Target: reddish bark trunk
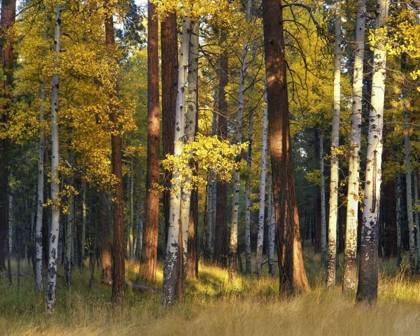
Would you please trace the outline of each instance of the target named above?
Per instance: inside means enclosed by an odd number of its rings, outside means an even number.
[[[148,129],[147,160],[146,195],[146,218],[144,234],[144,246],[140,268],[140,277],[152,282],[156,282],[157,249],[158,241],[159,194],[154,189],[154,185],[159,183],[159,137],[160,133],[159,108],[159,95],[158,34],[158,21],[155,15],[155,4],[149,2],[148,5],[148,101]]]
[[[300,232],[293,171],[290,132],[286,66],[284,51],[284,40],[282,6],[282,0],[263,0],[263,18],[266,73],[270,143],[273,188],[273,192],[275,205],[276,237],[278,260],[281,293],[309,292],[309,286],[303,262]]]
[[[0,44],[0,62],[5,75],[6,75],[6,81],[2,82],[1,93],[1,98],[4,100],[0,110],[0,122],[6,124],[8,111],[10,103],[10,88],[12,84],[13,76],[13,61],[14,57],[13,48],[13,44],[4,35],[7,30],[14,24],[15,20],[16,4],[16,0],[3,0],[1,11],[1,34],[3,34]],[[9,140],[7,139],[0,139],[0,271],[4,271],[6,267],[5,263],[7,254],[7,246],[9,219],[8,209],[9,205],[8,194],[8,154]]]
[[[215,264],[225,267],[227,263],[227,224],[226,220],[227,190],[226,182],[218,181],[217,184],[217,192],[216,206],[217,210],[216,215],[216,219],[214,245],[214,257],[213,257]],[[227,111],[228,107],[226,97],[226,92],[225,90],[228,83],[228,69],[229,71],[228,54],[226,47],[220,55],[219,93],[218,108],[219,115],[218,120],[218,138],[224,141],[227,137]],[[227,38],[227,33],[224,28],[221,33],[220,45],[224,44]]]
[[[178,64],[177,24],[175,13],[170,13],[161,23],[161,49],[162,61],[161,65],[162,89],[162,123],[163,157],[166,157],[168,154],[173,155],[174,151],[174,132],[177,86]],[[167,236],[169,225],[170,193],[172,173],[165,171],[163,177],[165,190],[163,194],[164,221],[165,225],[165,247],[167,242]]]

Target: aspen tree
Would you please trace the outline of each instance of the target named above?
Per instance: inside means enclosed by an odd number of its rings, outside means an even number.
[[[239,206],[240,180],[240,169],[236,169],[234,173],[233,195],[232,202],[231,230],[229,252],[229,277],[230,281],[233,281],[236,275],[237,262],[238,236]],[[239,91],[237,119],[236,134],[235,142],[239,145],[242,141],[242,135],[244,106],[245,90],[245,82],[247,65],[248,43],[247,38],[245,37],[242,48],[241,59],[241,65],[239,83]],[[252,0],[248,0],[246,7],[246,24],[249,25],[251,18],[251,14]],[[241,159],[241,154],[235,159],[239,163]]]
[[[262,138],[261,157],[260,171],[261,169],[260,186],[259,210],[258,229],[257,243],[256,260],[256,274],[261,277],[262,273],[262,262],[263,252],[264,232],[265,204],[266,182],[266,170],[267,136],[267,105],[265,104],[263,112]],[[265,91],[264,96],[265,103],[267,101],[267,94]],[[269,218],[269,216],[266,217]]]
[[[49,246],[48,279],[47,284],[47,309],[50,316],[53,312],[56,296],[57,263],[58,253],[57,253],[59,233],[59,222],[60,214],[58,194],[59,194],[59,177],[58,173],[59,161],[59,134],[58,121],[59,101],[58,97],[59,81],[59,66],[60,52],[61,30],[61,4],[56,0],[54,31],[54,72],[52,82],[51,107],[51,135],[52,139],[51,166],[51,185],[52,215]]]
[[[162,304],[166,306],[171,306],[174,302],[176,290],[176,281],[178,272],[179,242],[181,221],[180,213],[181,209],[181,183],[182,177],[180,173],[180,169],[177,165],[175,160],[172,177],[170,208],[170,223],[168,233],[168,237],[165,260],[163,289],[162,300]],[[188,55],[190,39],[190,20],[187,15],[182,18],[182,31],[180,51],[178,75],[178,86],[176,110],[175,121],[175,129],[174,152],[175,159],[183,154],[184,121],[186,101],[187,74],[188,62]]]
[[[386,70],[385,28],[385,22],[388,12],[388,0],[378,0],[375,10],[376,14],[374,56],[372,84],[371,105],[369,120],[366,174],[364,204],[362,224],[361,247],[360,253],[361,257],[357,295],[357,301],[364,301],[369,303],[373,303],[377,301],[378,281],[378,227],[380,196],[380,187],[382,175],[382,162],[383,140],[382,136],[383,128],[383,120]]]
[[[341,34],[341,0],[336,0],[334,9],[335,25],[335,47],[334,70],[334,100],[332,128],[331,143],[331,163],[330,186],[329,214],[328,237],[328,254],[327,259],[328,263],[327,268],[327,288],[335,286],[336,278],[337,229],[338,201],[339,171],[339,165],[337,153],[339,145],[340,108],[340,88],[341,66],[341,43],[342,39]]]
[[[420,244],[419,229],[420,219],[419,221],[418,202],[418,172],[416,167],[413,174],[414,192],[414,204],[415,208],[414,212],[415,216],[415,224],[417,235],[417,266],[416,271],[418,272],[420,268]]]
[[[326,206],[325,183],[325,178],[324,171],[325,173],[324,162],[324,140],[323,131],[321,131],[319,142],[320,150],[320,155],[319,159],[320,163],[321,187],[321,245],[321,264],[323,268],[326,264],[327,248],[327,231],[326,210]]]
[[[396,220],[397,242],[397,268],[400,268],[402,260],[402,211],[401,207],[402,191],[402,183],[400,173],[399,171],[397,174],[396,201]]]
[[[247,167],[248,173],[246,182],[245,215],[245,234],[246,256],[246,273],[251,274],[251,182],[252,154],[252,147],[253,145],[252,141],[253,131],[253,108],[249,108],[249,113],[248,141],[247,162]]]
[[[361,120],[363,93],[363,72],[364,50],[365,31],[366,19],[366,0],[359,0],[357,12],[355,50],[355,54],[353,76],[353,99],[350,143],[349,169],[348,186],[347,205],[346,228],[344,254],[344,265],[343,290],[356,290],[357,270],[356,260],[357,248],[357,234],[358,220],[360,161]]]
[[[268,233],[268,254],[269,274],[273,277],[275,274],[275,263],[274,259],[275,245],[275,218],[274,205],[272,189],[272,176],[270,172],[268,175],[268,191],[269,203],[267,219]]]
[[[66,284],[69,288],[71,281],[71,273],[72,265],[74,258],[73,253],[74,255],[74,239],[73,235],[74,229],[74,196],[72,191],[68,201],[68,209],[65,232],[65,263],[64,261]],[[70,165],[73,166],[73,152],[69,149],[69,157],[68,157]],[[74,180],[73,175],[69,180],[69,185],[73,188]]]

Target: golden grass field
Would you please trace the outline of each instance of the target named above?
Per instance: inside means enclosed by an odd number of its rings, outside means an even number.
[[[25,265],[22,272],[27,275],[21,278],[21,289],[17,289],[16,276],[11,288],[5,277],[0,278],[0,335],[158,335],[334,335],[420,335],[420,286],[417,278],[410,278],[401,271],[396,272],[395,259],[379,263],[381,269],[378,304],[374,306],[355,305],[354,295],[342,295],[340,282],[334,290],[326,291],[324,287],[324,273],[320,268],[319,255],[311,255],[304,258],[312,290],[309,294],[279,299],[278,279],[266,275],[259,279],[254,276],[239,275],[234,285],[229,284],[226,270],[200,264],[200,279],[188,282],[185,304],[166,309],[160,305],[160,293],[144,294],[127,289],[125,305],[121,308],[112,308],[110,302],[111,288],[100,283],[100,271],[95,272],[95,280],[92,290],[88,289],[90,275],[88,270],[73,269],[71,289],[67,290],[64,284],[64,278],[59,278],[56,309],[53,317],[47,317],[45,306],[45,293],[37,293],[34,289],[34,281],[29,268]],[[134,263],[127,263],[127,279],[134,282],[139,265]],[[162,282],[162,262],[158,274],[159,287]],[[342,276],[340,263],[338,277]]]

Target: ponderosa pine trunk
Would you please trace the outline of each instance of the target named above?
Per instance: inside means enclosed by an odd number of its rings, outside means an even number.
[[[352,95],[353,101],[351,123],[350,145],[349,168],[347,203],[346,228],[344,255],[344,264],[343,287],[344,291],[348,290],[352,291],[356,289],[357,273],[356,257],[357,251],[358,213],[359,197],[361,134],[362,114],[363,88],[363,72],[364,50],[365,30],[367,13],[366,10],[366,0],[359,0],[357,14],[356,28],[355,55],[353,75],[353,91]]]
[[[214,251],[213,260],[216,265],[223,267],[225,267],[227,262],[227,221],[226,215],[227,211],[227,183],[221,180],[217,181],[216,194],[216,215],[214,241]],[[229,60],[228,55],[228,51],[226,46],[227,34],[226,27],[221,30],[220,44],[222,51],[220,55],[219,83],[218,88],[218,125],[217,129],[218,137],[222,141],[227,139],[227,112],[228,106],[226,98],[226,87],[228,83]]]
[[[264,36],[265,60],[269,126],[271,162],[273,183],[273,190],[275,206],[277,253],[278,257],[280,288],[280,293],[306,292],[310,290],[304,267],[300,235],[298,214],[293,171],[289,114],[286,64],[285,60],[284,25],[281,0],[263,0],[263,14]]]
[[[328,233],[327,275],[327,280],[326,284],[327,288],[335,287],[336,277],[337,240],[337,227],[338,205],[339,170],[339,165],[337,152],[339,145],[340,106],[340,90],[341,68],[341,0],[335,0],[335,47],[334,70],[334,99],[331,142],[331,161],[330,184],[329,216]]]
[[[9,214],[8,207],[9,203],[8,196],[8,177],[9,171],[8,166],[9,158],[8,159],[9,141],[8,137],[0,140],[0,272],[6,270],[6,256],[8,255],[7,244],[9,228]],[[0,118],[0,122],[6,125],[11,98],[10,93],[13,80],[13,64],[14,60],[13,41],[3,36],[0,42],[0,63],[2,66],[3,74],[7,79],[1,83],[1,97],[3,101],[1,105]],[[16,4],[16,0],[2,0],[1,11],[1,21],[0,23],[3,34],[12,27],[15,21]]]
[[[150,282],[156,282],[157,251],[158,237],[159,203],[159,195],[154,186],[159,183],[159,138],[160,134],[159,87],[159,69],[158,46],[158,20],[156,16],[156,5],[149,1],[148,4],[148,42],[147,46],[148,58],[148,126],[147,159],[146,190],[146,202],[145,215],[146,219],[144,232],[143,236],[144,242],[142,257],[140,264],[140,277],[145,279]]]
[[[181,226],[182,222],[181,217],[181,198],[182,178],[180,168],[175,162],[173,167],[170,204],[170,221],[166,251],[164,271],[164,277],[162,299],[163,306],[170,306],[174,303],[177,286],[181,281],[177,282],[177,278],[180,279],[179,274],[183,274],[183,271],[178,268],[184,264],[180,262],[179,253],[181,249],[179,244],[182,239]],[[189,45],[190,41],[190,30],[191,22],[188,17],[182,17],[182,31],[178,75],[178,85],[175,124],[174,156],[176,158],[182,155],[183,151],[185,116],[186,99],[187,77]]]
[[[257,239],[256,262],[256,274],[261,277],[262,273],[262,261],[263,255],[264,233],[265,206],[266,180],[266,166],[267,144],[267,124],[268,118],[267,105],[265,105],[263,111],[262,137],[261,156],[260,170],[261,172],[260,180],[259,199],[259,208],[258,231]],[[264,96],[264,100],[267,104],[267,94],[265,91]]]
[[[122,177],[122,141],[117,108],[111,101],[117,97],[116,83],[112,86],[110,94],[110,117],[112,133],[111,134],[111,141],[112,157],[111,155],[112,172],[116,179],[114,186],[113,195],[114,200],[113,211],[114,234],[113,241],[113,251],[112,255],[113,259],[112,276],[113,274],[111,303],[118,305],[123,303],[125,294],[125,260],[124,237],[124,210]],[[113,17],[111,13],[105,17],[106,46],[108,53],[108,57],[112,58],[116,47],[115,42]],[[116,81],[116,76],[112,79]]]
[[[161,65],[162,99],[162,126],[163,156],[165,159],[167,155],[173,155],[174,151],[174,129],[177,91],[178,69],[178,54],[177,31],[177,24],[176,13],[168,13],[166,17],[161,22]],[[163,181],[164,189],[162,197],[165,227],[165,245],[167,242],[169,225],[170,197],[171,180],[172,174],[165,170],[163,173]]]
[[[51,160],[51,199],[53,203],[51,209],[52,217],[49,238],[49,253],[47,287],[47,312],[52,315],[56,297],[57,264],[58,254],[59,226],[60,213],[59,202],[59,174],[58,170],[59,166],[59,131],[58,122],[59,100],[58,94],[59,86],[59,65],[60,53],[61,31],[61,6],[58,0],[56,2],[56,12],[54,26],[54,71],[52,81],[51,106],[51,139],[52,143]]]
[[[379,0],[375,9],[376,14],[375,33],[375,40],[380,42],[376,44],[374,48],[371,105],[369,117],[369,124],[368,139],[364,204],[361,237],[361,246],[360,253],[361,257],[357,295],[357,301],[362,302],[374,303],[377,301],[378,285],[378,229],[380,194],[380,188],[382,173],[382,161],[383,141],[382,137],[383,127],[383,120],[385,89],[386,63],[386,57],[385,38],[383,29],[388,11],[388,0]]]

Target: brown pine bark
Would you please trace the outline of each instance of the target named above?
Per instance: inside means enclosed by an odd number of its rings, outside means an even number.
[[[108,202],[108,198],[105,187],[102,187],[99,195],[100,201],[100,216],[99,220],[100,222],[99,226],[100,230],[101,261],[102,269],[102,280],[106,282],[112,281],[112,271],[111,248],[109,230]]]
[[[214,252],[213,260],[216,265],[225,267],[227,263],[227,224],[226,220],[227,190],[226,182],[222,181],[218,181],[217,184],[216,209],[217,207],[214,243]],[[226,140],[227,136],[227,112],[228,106],[226,98],[226,92],[225,90],[228,83],[228,75],[229,65],[227,47],[222,52],[220,56],[219,90],[218,111],[219,115],[218,120],[218,138],[221,140]],[[222,28],[220,40],[220,45],[222,45],[226,42],[227,36],[227,30]]]
[[[178,64],[177,28],[176,13],[170,13],[161,23],[161,55],[162,59],[161,66],[162,96],[162,123],[163,157],[174,154],[174,132],[177,86]],[[165,189],[163,193],[164,222],[165,224],[165,245],[166,247],[169,224],[170,196],[171,181],[172,173],[165,171],[163,177],[163,182]]]
[[[158,234],[159,200],[159,195],[154,189],[154,185],[159,183],[159,137],[160,133],[159,108],[159,85],[158,42],[158,21],[155,15],[156,6],[149,1],[148,6],[148,90],[148,122],[147,165],[146,190],[146,218],[144,234],[144,248],[140,265],[140,271],[139,276],[151,282],[156,282],[156,277]]]
[[[111,301],[115,304],[120,304],[124,302],[125,286],[125,260],[124,237],[124,211],[123,196],[122,173],[122,141],[116,107],[112,104],[112,100],[116,98],[116,84],[111,92],[110,117],[112,124],[111,144],[112,148],[112,173],[116,176],[116,181],[114,193],[115,202],[114,203],[114,229],[113,252],[113,273],[112,294]],[[113,18],[110,14],[105,20],[106,44],[110,58],[115,48],[115,43]]]
[[[285,45],[284,40],[282,5],[282,0],[263,0],[263,16],[265,56],[270,144],[273,190],[275,209],[276,233],[280,286],[280,293],[308,292],[310,290],[303,262],[297,205],[296,198],[292,160],[287,83],[287,76],[284,49]]]
[[[0,42],[0,61],[3,71],[6,76],[6,81],[2,83],[0,96],[4,100],[0,107],[0,122],[6,125],[10,98],[10,88],[13,78],[13,63],[14,55],[12,42],[8,40],[4,35],[7,30],[14,24],[15,20],[16,4],[16,0],[2,0],[1,15],[1,30],[0,34],[2,34]],[[0,271],[4,271],[6,268],[7,245],[9,217],[8,210],[8,155],[9,139],[0,139]]]

